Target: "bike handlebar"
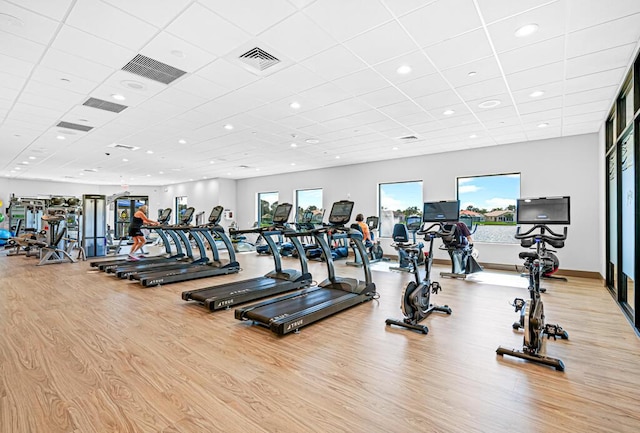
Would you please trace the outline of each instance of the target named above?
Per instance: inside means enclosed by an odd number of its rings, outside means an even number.
[[[436,236],[452,236],[455,231],[455,225],[452,225],[451,230],[447,231],[444,227],[444,223],[434,223],[428,227],[420,230],[415,233],[418,235],[430,235],[432,234]],[[439,228],[437,231],[431,230],[435,227]]]
[[[550,229],[547,225],[541,224],[536,224],[530,229],[524,233],[520,233],[521,227],[517,227],[515,238],[518,239],[532,239],[536,238],[545,241],[559,241],[566,240],[567,236],[567,227],[563,227],[563,234],[556,233]],[[537,228],[540,232],[533,233]]]

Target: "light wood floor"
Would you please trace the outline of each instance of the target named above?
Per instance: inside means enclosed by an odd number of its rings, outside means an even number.
[[[445,290],[434,299],[453,308],[452,316],[435,313],[425,320],[431,331],[427,336],[385,325],[386,317],[400,318],[400,294],[409,274],[374,271],[380,299],[353,308],[302,329],[300,333],[279,337],[263,328],[233,319],[233,310],[211,313],[199,306],[181,301],[181,291],[259,275],[269,270],[272,259],[244,253],[238,257],[245,269],[240,274],[150,288],[92,271],[88,262],[35,267],[36,258],[0,257],[0,433],[217,432],[640,432],[640,341],[599,281],[572,277],[568,283],[545,283],[549,293],[543,295],[548,323],[559,323],[571,334],[568,341],[549,341],[546,352],[565,361],[566,372],[495,354],[497,346],[521,347],[522,336],[510,327],[517,317],[509,303],[517,296],[526,297],[525,280],[510,274],[484,273],[482,282],[439,279]],[[313,262],[310,269],[319,281],[326,276],[323,263]],[[360,271],[339,263],[338,272],[356,276]],[[296,266],[293,260],[285,259],[285,265]]]

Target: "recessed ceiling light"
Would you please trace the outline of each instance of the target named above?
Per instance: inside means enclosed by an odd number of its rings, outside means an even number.
[[[336,155],[335,158],[336,159],[340,159],[340,155]]]
[[[181,144],[186,144],[187,142],[186,140],[182,139],[178,140],[178,143]]]
[[[27,161],[22,161],[21,163],[24,165],[28,165],[30,163]]]
[[[399,147],[393,147],[392,150],[394,150],[394,151],[399,149],[397,148]]]
[[[145,176],[150,177],[151,177],[151,174],[148,174]]]
[[[37,158],[34,156],[29,156],[28,158],[32,160],[35,160]]]
[[[171,50],[170,53],[174,56],[181,58],[185,58],[186,56],[184,52],[180,50]]]
[[[139,91],[143,91],[146,90],[146,86],[144,83],[134,80],[123,80],[119,83],[125,87],[135,90]]]
[[[227,175],[231,175],[230,171],[229,173],[228,171]]]
[[[214,164],[216,162],[214,160],[210,160],[209,162],[210,164]]]
[[[478,74],[477,73],[476,71],[470,71],[468,74],[469,77],[472,77]]]
[[[126,97],[120,94],[112,94],[111,97],[116,100],[120,101],[124,101],[126,98]]]
[[[14,167],[14,170],[21,170],[21,167]]]
[[[189,181],[194,181],[194,179],[192,178],[190,178]]]
[[[297,145],[296,143],[292,143],[291,142],[290,147],[294,148],[298,146]]]
[[[165,173],[163,171],[159,171],[159,175],[160,173],[161,175]]]
[[[412,70],[412,68],[408,65],[401,65],[403,66],[398,67],[396,71],[399,74],[404,75],[409,74]]]
[[[319,140],[317,139],[306,139],[305,142],[309,144],[318,144],[319,142]]]
[[[88,119],[81,118],[77,120],[80,122],[88,122]]]
[[[151,150],[147,150],[146,153],[148,154],[152,154],[155,153]]]
[[[544,122],[546,123],[541,123],[536,126],[539,128],[545,128],[549,126],[549,123],[548,123]]]
[[[530,23],[532,24],[527,24],[519,28],[515,31],[515,36],[518,37],[525,37],[533,34],[537,31],[539,26],[534,23]]]
[[[443,112],[444,115],[451,115],[455,113],[455,111],[450,109],[448,109]]]
[[[82,176],[85,174],[82,172],[80,172],[79,175]]]
[[[260,168],[256,168],[255,171],[260,171]]]
[[[292,163],[289,165],[294,166],[296,165],[296,163]]]
[[[60,135],[58,135],[56,138],[59,140],[63,140],[67,137]]]
[[[528,95],[533,98],[536,98],[541,96],[544,95],[545,92],[541,90],[537,90]]]
[[[472,139],[474,138],[477,138],[477,135],[475,134],[473,134],[468,137]]]
[[[499,100],[488,100],[483,102],[478,105],[481,108],[492,108],[496,106],[501,104],[501,101]]]
[[[224,127],[225,129],[230,130],[234,129],[234,126],[230,124],[225,124]]]
[[[290,107],[294,109],[299,109],[301,107],[300,103],[299,103],[295,101],[291,103],[290,102]]]
[[[126,158],[123,158],[122,160],[123,162],[127,162],[130,161]]]
[[[5,26],[22,27],[24,26],[24,22],[20,19],[14,16],[8,14],[2,13],[0,13],[0,26]]]

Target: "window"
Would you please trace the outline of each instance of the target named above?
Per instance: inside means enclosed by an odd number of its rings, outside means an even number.
[[[393,233],[393,226],[397,223],[404,223],[407,217],[414,215],[422,217],[423,197],[423,181],[411,181],[409,182],[403,182],[379,184],[379,207],[380,229],[380,237],[391,237]]]
[[[258,193],[258,221],[260,227],[271,225],[274,212],[278,204],[278,192],[266,192],[262,193]]]
[[[295,221],[300,222],[305,213],[309,212],[321,219],[323,211],[322,208],[322,189],[308,189],[304,190],[296,190],[296,204],[297,208]]]
[[[514,236],[516,232],[516,223],[515,218],[516,202],[520,195],[520,174],[503,174],[499,175],[492,175],[457,178],[457,192],[460,203],[460,220],[468,225],[477,225],[476,231],[473,235],[474,242],[503,243],[516,243]]]
[[[176,208],[175,215],[175,219],[176,223],[179,223],[185,212],[188,206],[187,203],[187,196],[182,196],[180,197],[176,197],[175,200],[175,210]]]

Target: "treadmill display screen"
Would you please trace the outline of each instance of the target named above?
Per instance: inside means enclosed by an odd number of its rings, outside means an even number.
[[[517,200],[516,220],[518,224],[570,224],[570,197],[567,196],[563,197],[557,197],[522,199]]]
[[[209,216],[209,223],[216,224],[220,221],[223,211],[224,210],[223,206],[217,206],[212,209],[212,210]]]
[[[422,220],[425,222],[453,222],[459,220],[459,201],[457,200],[448,201],[428,202],[424,203]]]
[[[343,225],[347,223],[351,218],[352,211],[354,206],[354,201],[341,201],[333,203],[329,218],[329,224],[338,225]]]
[[[189,224],[191,221],[193,217],[194,211],[195,213],[195,208],[191,207],[187,207],[189,208],[185,209],[179,224],[184,225]]]
[[[170,218],[172,211],[172,209],[171,208],[167,208],[163,210],[162,211],[158,218],[158,222],[161,224],[167,224]]]
[[[292,204],[287,203],[283,203],[278,205],[274,213],[273,219],[273,223],[281,224],[286,223],[289,217],[290,213],[292,209]]]

